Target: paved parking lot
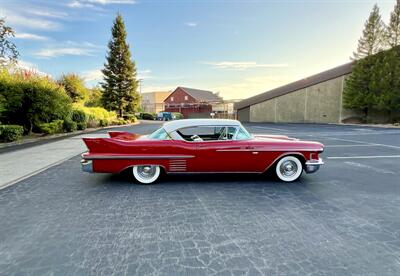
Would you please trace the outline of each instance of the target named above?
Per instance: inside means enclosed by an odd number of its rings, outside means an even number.
[[[319,141],[327,146],[322,156],[327,163],[317,174],[303,175],[300,181],[288,184],[279,182],[271,176],[235,175],[168,176],[156,185],[149,186],[132,184],[129,177],[121,175],[86,174],[80,171],[79,156],[75,157],[0,191],[0,275],[250,275],[400,275],[400,129],[376,128],[349,126],[294,124],[247,124],[247,128],[254,133],[287,134],[294,137]],[[147,133],[155,129],[157,124],[133,126],[129,131]]]

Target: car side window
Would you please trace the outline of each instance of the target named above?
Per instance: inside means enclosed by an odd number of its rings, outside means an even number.
[[[177,132],[181,137],[187,141],[209,141],[228,140],[232,140],[236,133],[236,127],[214,126],[201,126],[197,127],[191,127],[179,129]]]

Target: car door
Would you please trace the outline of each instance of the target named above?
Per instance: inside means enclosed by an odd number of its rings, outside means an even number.
[[[248,141],[244,140],[233,140],[236,127],[226,127],[225,133],[221,133],[221,137],[219,139],[207,141],[198,141],[192,142],[195,146],[195,159],[191,161],[195,162],[194,168],[199,172],[253,172],[254,169],[249,162],[253,159],[251,155],[248,151]]]

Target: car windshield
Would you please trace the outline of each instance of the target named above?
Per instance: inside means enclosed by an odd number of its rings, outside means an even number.
[[[247,130],[246,130],[242,125],[239,129],[238,133],[236,137],[236,140],[246,140],[251,138],[251,134],[249,134]]]
[[[157,140],[170,140],[171,138],[168,134],[164,129],[165,128],[161,128],[155,131],[151,134],[150,133],[149,138]]]

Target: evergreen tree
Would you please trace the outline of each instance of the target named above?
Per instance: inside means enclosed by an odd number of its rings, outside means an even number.
[[[14,43],[12,43],[9,39],[15,36],[15,33],[11,27],[5,25],[5,21],[4,19],[0,19],[0,65],[2,65],[6,64],[11,61],[12,62],[16,61],[19,55],[19,53]]]
[[[357,51],[353,53],[353,59],[357,60],[367,56],[370,56],[377,53],[383,49],[384,34],[385,26],[381,18],[378,6],[375,4],[372,10],[368,19],[365,23],[363,33],[361,37],[358,41],[358,46]]]
[[[118,111],[119,116],[122,117],[124,111],[131,112],[135,111],[139,104],[140,99],[137,90],[138,84],[136,78],[136,70],[135,63],[131,61],[131,54],[126,39],[127,35],[122,17],[119,13],[114,22],[112,29],[112,37],[108,44],[109,51],[102,72],[104,76],[104,82],[101,84],[103,89],[102,100],[103,105],[106,109]]]
[[[367,57],[356,61],[355,65],[353,66],[351,75],[346,79],[346,84],[344,88],[343,94],[344,106],[347,108],[363,111],[365,119],[367,119],[369,111],[372,107],[375,99],[371,89],[370,90],[370,85],[372,74],[372,70],[373,64],[372,59]]]
[[[391,14],[389,23],[386,30],[386,41],[388,45],[391,48],[400,45],[400,0],[397,0],[397,2]]]

